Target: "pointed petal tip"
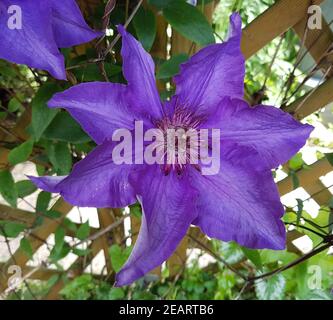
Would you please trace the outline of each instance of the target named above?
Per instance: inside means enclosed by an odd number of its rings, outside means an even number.
[[[285,250],[286,248],[286,231],[285,226],[281,219],[279,219],[278,224],[278,230],[274,238],[270,237],[267,238],[267,242],[263,247],[262,249],[281,250]]]
[[[230,16],[230,21],[233,22],[241,22],[241,17],[239,13],[240,12],[233,12]]]
[[[27,177],[35,184],[38,188],[48,192],[54,193],[58,193],[59,192],[58,188],[58,184],[67,177],[65,176],[49,176],[37,177],[28,175]]]
[[[96,36],[96,38],[99,37],[101,37],[105,35],[106,34],[106,30],[93,30],[93,32]]]
[[[127,282],[123,280],[119,280],[118,278],[118,274],[117,273],[116,279],[113,286],[117,288],[123,287],[128,285],[131,283],[125,283]]]
[[[270,245],[265,247],[267,248],[265,249],[278,250],[285,250],[286,248],[286,237],[285,236],[278,239],[275,239],[278,241],[276,241]]]
[[[117,287],[121,287],[126,286],[131,284],[138,279],[144,276],[144,272],[135,267],[123,267],[116,275],[116,277],[114,286]]]
[[[45,65],[44,67],[36,67],[39,69],[45,70],[49,72],[50,75],[54,78],[58,80],[65,81],[67,81],[67,76],[65,68],[65,64],[64,57],[61,55],[56,58],[56,66],[49,66]]]
[[[55,100],[55,96],[54,96],[46,103],[47,107],[51,108],[55,108],[56,107]]]
[[[55,93],[52,97],[47,103],[47,106],[50,108],[57,108],[61,107],[59,100],[59,97],[61,93]]]
[[[40,188],[40,187],[42,184],[42,182],[41,182],[39,177],[32,176],[28,175],[25,176],[34,183],[36,187]]]
[[[280,234],[276,235],[275,236],[274,238],[270,237],[263,238],[263,236],[259,241],[250,244],[245,242],[239,244],[243,246],[248,248],[261,250],[265,249],[276,250],[285,250],[286,248],[286,232],[284,226],[284,225],[281,220],[280,229]]]
[[[304,126],[306,129],[308,136],[310,136],[310,135],[315,128],[315,127],[309,124],[304,124]]]
[[[287,249],[286,248],[286,244],[285,237],[280,237],[282,238],[276,239],[272,242],[268,241],[259,245],[251,245],[240,243],[239,244],[244,247],[255,250],[265,250],[265,249],[269,250],[273,250],[278,251]]]
[[[63,81],[68,81],[67,76],[67,74],[66,76],[64,72],[64,74],[60,74],[56,75],[57,74],[50,73],[55,79]]]
[[[52,58],[48,61],[48,65],[43,66],[37,65],[31,67],[36,67],[36,68],[48,71],[51,76],[58,80],[62,80],[67,81],[67,77],[65,63],[65,57],[58,51],[51,56]]]
[[[120,34],[122,35],[120,36],[126,36],[127,34],[127,32],[124,26],[120,24],[118,26],[117,24],[117,29]]]
[[[94,40],[95,39],[99,38],[105,35],[105,31],[102,31],[90,29],[88,30],[87,30],[85,38],[80,41],[80,44],[88,43]]]
[[[229,39],[235,37],[240,39],[242,34],[242,20],[240,15],[238,12],[234,12],[230,17],[229,19],[230,23],[229,30]]]

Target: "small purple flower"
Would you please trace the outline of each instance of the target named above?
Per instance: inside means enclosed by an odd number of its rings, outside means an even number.
[[[243,100],[244,60],[240,49],[241,31],[241,20],[239,14],[233,14],[230,19],[230,37],[225,43],[210,45],[191,57],[189,61],[181,66],[180,74],[173,79],[177,87],[175,96],[165,103],[161,103],[155,83],[153,60],[136,40],[120,26],[119,31],[122,36],[123,73],[129,85],[96,82],[80,84],[54,96],[49,103],[49,107],[65,107],[98,145],[87,157],[74,166],[72,173],[65,177],[51,177],[31,178],[38,187],[49,192],[60,193],[66,201],[79,206],[106,207],[123,207],[139,200],[144,212],[139,236],[130,257],[116,278],[116,286],[128,285],[159,265],[171,255],[192,224],[198,226],[210,237],[226,241],[235,240],[241,245],[253,248],[285,249],[285,231],[281,218],[284,212],[277,189],[272,177],[271,170],[289,159],[302,147],[312,130],[312,126],[300,124],[288,114],[272,106],[261,106],[251,107]],[[180,168],[176,166],[114,164],[112,157],[112,151],[115,144],[110,139],[117,128],[134,129],[135,120],[143,120],[145,129],[154,127],[215,128],[221,129],[220,173],[209,176],[202,175],[196,166],[188,164]]]
[[[66,79],[64,59],[58,48],[64,48],[88,42],[97,37],[101,36],[103,33],[93,31],[86,23],[75,0],[35,0],[31,1],[27,0],[0,0],[0,58],[14,63],[25,64],[31,67],[46,70],[53,76],[58,79]]]

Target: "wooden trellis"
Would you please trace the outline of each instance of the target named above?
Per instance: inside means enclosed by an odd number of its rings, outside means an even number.
[[[305,30],[308,17],[307,8],[313,4],[320,4],[322,0],[280,0],[259,16],[243,30],[242,50],[247,60],[270,42],[292,27],[302,41],[305,35],[304,45],[317,63],[325,70],[332,64],[333,50],[333,33],[325,21],[322,30]],[[330,72],[323,83],[313,92],[302,97],[283,109],[294,115],[296,119],[301,119],[315,112],[333,101],[333,79]],[[326,158],[313,163],[309,168],[298,171],[297,176],[300,184],[313,198],[320,205],[327,204],[332,195],[324,186],[319,178],[333,170]],[[51,207],[62,214],[58,219],[46,219],[43,225],[34,229],[29,236],[29,240],[35,253],[42,246],[47,238],[55,231],[72,208],[73,207],[61,198]],[[61,272],[48,269],[42,266],[33,272],[34,268],[26,266],[29,258],[18,249],[9,261],[0,266],[2,271],[0,275],[0,292],[7,287],[7,269],[11,264],[19,265],[23,271],[23,275],[31,273],[30,279],[48,280],[52,276]],[[124,225],[119,223],[119,226],[97,238],[92,240],[90,247],[92,251],[88,263],[102,250],[105,257],[107,274],[112,274],[112,263],[109,256],[108,249],[112,243],[120,243],[124,237]],[[168,40],[166,30],[168,26],[162,15],[156,12],[157,24],[157,35],[154,46],[151,52],[153,56],[165,59],[167,55]],[[27,140],[29,137],[25,129],[30,122],[32,109],[28,107],[12,130],[13,135],[0,132],[0,139],[9,142],[14,141],[18,138],[23,141]],[[186,236],[174,254],[167,262],[172,277],[181,271],[186,261],[186,253],[188,248],[194,246]],[[23,222],[28,226],[32,225],[35,218],[33,213],[0,205],[0,219]],[[174,31],[171,40],[171,54],[186,53],[193,53],[199,49],[181,35]],[[118,209],[98,209],[98,215],[101,229],[107,228],[121,218],[122,212]],[[284,195],[293,190],[293,179],[289,176],[278,183],[280,194]],[[135,241],[140,225],[140,221],[131,215],[131,229],[133,236],[131,240]],[[55,299],[63,285],[61,279],[48,294],[47,299]],[[205,6],[205,15],[211,21],[216,2],[213,1]],[[82,273],[79,258],[70,269],[72,276]],[[0,148],[0,164],[8,163],[7,157],[9,150]],[[207,243],[207,238],[196,228],[192,228],[189,232]],[[101,230],[91,228],[91,235],[97,234]],[[162,91],[165,84],[159,81],[158,86]],[[160,274],[160,268],[157,268],[153,273]],[[67,235],[72,236],[69,231]]]

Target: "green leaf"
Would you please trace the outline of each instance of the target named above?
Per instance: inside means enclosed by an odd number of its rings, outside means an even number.
[[[294,190],[298,188],[300,185],[299,179],[296,172],[292,170],[291,169],[290,173],[289,173],[292,179],[293,187]]]
[[[332,233],[333,229],[333,197],[332,197],[329,203],[329,210],[330,208],[328,223],[329,227],[328,228],[330,234]]]
[[[133,293],[133,295],[132,299],[135,300],[157,300],[158,298],[157,296],[150,292],[137,291]]]
[[[7,116],[7,112],[5,112],[1,111],[0,114],[0,120],[4,120]]]
[[[215,0],[197,0],[197,5],[206,5],[212,2],[213,1]],[[241,1],[237,1],[240,2],[241,4]]]
[[[244,255],[244,254],[239,245],[236,243],[232,241],[228,242],[224,242],[220,243],[220,250],[221,254],[226,261],[230,264],[235,264],[239,262],[243,259]]]
[[[33,148],[33,141],[34,140],[30,139],[29,140],[21,144],[17,147],[10,151],[10,153],[8,155],[8,160],[11,165],[15,165],[27,161],[32,152]]]
[[[297,220],[296,224],[298,228],[302,215],[303,209],[304,204],[303,206],[303,202],[302,200],[297,198],[296,200],[297,202],[297,213],[296,211],[297,216]]]
[[[77,79],[78,79],[82,82],[97,81],[103,81],[104,79],[99,68],[97,64],[90,64],[84,67],[75,69],[74,73]],[[105,63],[104,65],[105,71],[108,77],[111,78],[116,75],[121,73],[121,69],[122,70],[120,66],[109,63]]]
[[[289,160],[288,164],[289,168],[295,171],[301,169],[304,163],[301,153],[297,153],[296,155]]]
[[[55,244],[52,250],[51,251],[49,258],[51,261],[55,262],[63,258],[70,252],[70,248],[65,241],[65,232],[64,228],[60,227],[58,227],[54,235],[55,237]]]
[[[64,244],[65,232],[64,228],[60,227],[58,227],[55,233],[55,248],[57,248],[57,251],[60,251]]]
[[[137,218],[141,219],[142,213],[142,209],[139,203],[134,204],[129,206],[130,210],[130,214],[136,217]]]
[[[261,270],[262,268],[262,263],[260,254],[258,250],[246,248],[245,247],[241,247],[242,250],[244,254],[255,266]]]
[[[213,31],[211,26],[203,14],[195,7],[185,2],[176,0],[172,1],[168,1],[167,5],[163,9],[163,14],[166,20],[170,23],[173,28],[188,39],[193,41],[202,46],[210,44],[215,42]]]
[[[167,6],[170,1],[171,0],[149,0],[149,2],[148,0],[149,4],[153,5],[160,9],[162,9],[166,6]],[[184,0],[180,0],[182,1]],[[185,3],[185,0],[184,1]]]
[[[112,245],[109,249],[109,254],[111,258],[112,265],[115,272],[118,272],[120,270],[127,260],[130,254],[132,249],[131,247],[126,247],[123,251],[122,248],[118,245]]]
[[[67,175],[70,171],[72,167],[72,157],[68,144],[65,142],[60,142],[56,143],[49,144],[47,148],[46,147],[48,158],[49,156],[50,161],[54,167],[55,170],[58,175]]]
[[[37,216],[34,222],[33,227],[37,227],[42,226],[44,221],[44,217],[42,216]]]
[[[261,259],[263,264],[274,264],[278,262],[280,262],[284,264],[286,264],[292,261],[298,257],[295,253],[287,252],[288,251],[275,250],[263,249],[265,250],[260,250]]]
[[[60,277],[60,275],[56,274],[54,275],[53,275],[49,278],[47,282],[47,286],[48,288],[52,288],[58,281]]]
[[[36,164],[36,170],[39,176],[43,176],[45,174],[45,170],[46,171],[44,166]]]
[[[1,75],[4,76],[11,78],[15,78],[17,75],[17,74],[14,68],[7,62],[3,60],[0,62]]]
[[[303,300],[333,300],[333,296],[330,292],[318,289],[314,289],[316,290],[309,291],[307,295],[304,298],[303,296]]]
[[[124,298],[125,297],[125,293],[123,289],[121,288],[112,288],[109,293],[109,299],[112,300],[120,300]]]
[[[83,131],[78,123],[66,112],[59,112],[45,131],[43,135],[46,139],[51,139],[68,142],[75,143],[82,143],[87,142],[91,140],[87,134]]]
[[[39,212],[43,212],[47,211],[49,204],[49,203],[51,199],[51,193],[43,191],[39,193],[38,196],[36,204],[36,211]]]
[[[26,254],[29,259],[31,259],[33,255],[33,250],[30,243],[26,238],[22,238],[20,242],[20,249]]]
[[[45,216],[51,219],[56,219],[60,218],[62,214],[60,212],[53,210],[49,210],[44,212],[44,216]]]
[[[76,233],[76,237],[81,240],[85,240],[89,235],[90,234],[90,230],[89,221],[84,222],[86,223],[81,224]]]
[[[186,54],[180,54],[174,56],[170,59],[165,62],[160,66],[156,76],[157,79],[166,79],[170,78],[179,73],[180,67],[180,65],[188,60],[188,55]]]
[[[79,300],[86,300],[90,298],[91,292],[94,288],[95,286],[93,277],[90,275],[86,274],[77,277],[66,285],[60,292],[66,299]]]
[[[53,95],[55,93],[61,91],[61,87],[59,85],[51,83],[46,83],[41,87],[34,98],[32,102],[32,123],[33,135],[37,141],[38,141],[46,129],[59,111],[56,109],[52,109],[47,107],[47,103]]]
[[[273,276],[266,279],[260,279],[255,282],[255,288],[256,294],[258,299],[263,300],[282,300],[284,296],[286,281],[283,275],[282,274],[278,274]]]
[[[326,158],[333,167],[333,153],[326,153],[325,156]]]
[[[26,227],[24,224],[13,222],[4,222],[3,225],[3,229],[5,236],[9,237],[10,238],[16,238],[20,233],[26,229]]]
[[[67,243],[65,241],[63,245],[61,248],[54,247],[51,251],[49,258],[54,263],[64,258],[70,253],[71,249]]]
[[[76,224],[69,219],[67,218],[66,217],[63,221],[63,225],[68,229],[74,232],[78,231],[77,230],[77,228]]]
[[[23,180],[16,183],[15,184],[19,198],[23,198],[31,194],[37,190],[37,187],[29,180]]]
[[[5,200],[13,207],[16,207],[18,195],[17,189],[13,178],[11,173],[7,170],[2,170],[4,171],[0,171],[0,193]]]
[[[156,22],[154,13],[151,10],[141,7],[138,11],[133,20],[133,23],[137,36],[143,47],[146,51],[150,51],[151,48],[154,42],[156,35]]]
[[[77,255],[78,256],[85,256],[89,254],[91,250],[89,249],[83,249],[73,248],[73,253]]]
[[[9,101],[8,106],[8,110],[11,112],[15,112],[20,109],[21,105],[20,101],[15,97],[14,97]]]

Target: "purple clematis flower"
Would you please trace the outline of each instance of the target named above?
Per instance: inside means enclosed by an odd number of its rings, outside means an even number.
[[[241,20],[239,14],[233,14],[230,19],[230,37],[224,44],[213,44],[201,50],[182,65],[180,73],[174,80],[177,87],[175,95],[170,101],[162,103],[155,85],[154,62],[137,41],[120,26],[119,31],[122,36],[123,73],[129,85],[94,82],[77,85],[62,93],[57,93],[49,102],[49,107],[65,107],[98,145],[87,157],[74,166],[72,173],[65,177],[30,177],[35,184],[43,190],[60,194],[73,205],[99,207],[123,207],[139,200],[143,209],[142,223],[138,239],[130,257],[116,277],[116,286],[128,285],[159,265],[171,255],[192,224],[198,226],[210,237],[226,241],[233,240],[244,246],[258,248],[285,249],[285,231],[281,218],[284,212],[277,189],[272,177],[271,170],[289,159],[303,146],[312,130],[312,126],[300,124],[288,114],[272,106],[261,106],[251,107],[243,100],[244,60],[240,49],[241,31]],[[112,158],[112,151],[115,144],[110,139],[117,128],[134,129],[135,120],[143,120],[145,130],[154,127],[217,128],[221,130],[220,146],[221,144],[220,169],[216,175],[203,176],[195,165],[187,164],[179,168],[160,165],[115,164]]]
[[[58,48],[64,48],[88,42],[97,37],[101,36],[103,33],[93,31],[86,23],[75,0],[65,0],[61,1],[55,0],[0,0],[0,58],[14,63],[25,64],[31,67],[46,70],[55,78],[65,80],[66,78],[64,59]]]

